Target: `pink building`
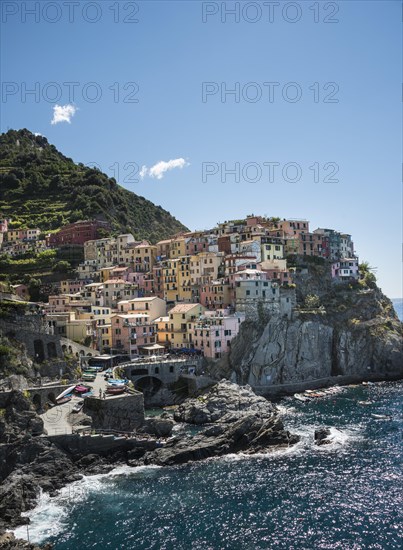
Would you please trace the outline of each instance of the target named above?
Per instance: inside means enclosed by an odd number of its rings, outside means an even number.
[[[208,249],[208,245],[209,243],[207,237],[201,236],[193,236],[185,239],[186,245],[186,255],[195,255],[201,252],[206,252]]]
[[[269,268],[267,269],[262,266],[261,267],[262,272],[266,273],[267,279],[277,281],[281,284],[288,284],[292,282],[291,278],[290,273],[289,271],[285,269],[275,268]]]
[[[309,221],[305,220],[290,219],[288,220],[285,219],[277,223],[279,229],[284,231],[287,236],[297,235],[301,233],[309,233]]]
[[[220,280],[209,282],[211,283],[204,284],[199,287],[199,302],[208,309],[220,309],[228,307],[231,305],[231,288],[228,280],[220,279]]]
[[[156,343],[156,323],[150,321],[150,316],[145,313],[138,313],[134,314],[117,314],[111,316],[112,342],[113,351],[118,351],[129,354],[131,356],[141,353],[143,347]]]
[[[242,312],[230,316],[228,310],[223,309],[215,312],[206,312],[200,319],[192,323],[192,331],[191,335],[192,345],[196,350],[200,350],[205,357],[214,358],[219,358],[225,353],[229,352],[231,344],[231,340],[238,334],[241,323],[245,320],[245,316]]]

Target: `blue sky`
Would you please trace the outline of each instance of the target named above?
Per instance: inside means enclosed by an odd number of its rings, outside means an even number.
[[[111,176],[119,174],[118,181],[127,188],[163,206],[191,229],[210,227],[221,221],[252,213],[311,220],[311,228],[330,227],[352,234],[359,257],[376,267],[380,286],[391,297],[402,296],[401,95],[401,2],[376,1],[318,2],[279,3],[269,15],[267,2],[239,2],[239,21],[221,9],[221,2],[178,1],[106,2],[80,2],[70,23],[67,3],[41,2],[37,15],[24,14],[23,2],[2,2],[1,75],[3,83],[1,130],[25,128],[44,134],[58,149],[78,162],[95,163]],[[184,159],[159,179],[148,174],[142,179],[133,172],[135,166],[149,168],[161,161]],[[77,110],[69,123],[51,124],[55,103],[63,107],[70,104]],[[40,97],[24,94],[24,88],[33,89],[36,82]],[[209,82],[212,93],[202,98],[203,82]],[[267,163],[275,163],[274,181],[270,181]],[[225,168],[239,170],[239,178],[224,173]],[[67,82],[78,82],[69,98]],[[337,165],[338,171],[331,182],[325,180]],[[239,86],[239,97],[224,93]],[[287,163],[297,164],[299,181],[291,182],[297,170]],[[103,93],[99,101],[89,101],[97,93]],[[226,2],[227,9],[236,8],[236,2]],[[203,169],[217,174],[203,176]],[[270,102],[269,90],[275,90]],[[28,8],[36,2],[25,2]],[[300,100],[292,101],[298,92]]]

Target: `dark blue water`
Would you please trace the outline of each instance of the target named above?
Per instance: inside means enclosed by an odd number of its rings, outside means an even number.
[[[120,469],[114,475],[89,477],[83,482],[71,485],[56,499],[43,498],[41,505],[32,516],[31,539],[53,541],[57,550],[67,550],[81,548],[154,550],[167,549],[229,549],[401,549],[403,526],[403,481],[402,477],[403,441],[403,383],[381,384],[349,388],[336,397],[321,399],[305,404],[288,397],[280,403],[286,426],[302,435],[301,442],[292,449],[265,455],[237,457],[233,456],[180,467],[158,468]],[[313,430],[319,426],[332,426],[333,443],[326,447],[316,447],[313,442]],[[390,415],[391,419],[377,419],[371,414]],[[372,405],[359,405],[358,401],[369,401]]]

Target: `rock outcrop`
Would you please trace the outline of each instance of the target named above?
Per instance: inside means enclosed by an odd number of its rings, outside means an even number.
[[[319,428],[315,430],[314,434],[314,438],[315,444],[320,446],[323,445],[329,444],[332,442],[330,438],[331,436],[331,432],[329,428]]]
[[[4,407],[0,425],[0,527],[14,527],[22,523],[21,513],[31,508],[35,501],[40,488],[46,491],[53,491],[61,487],[68,482],[79,478],[77,469],[70,458],[46,439],[38,437],[43,431],[43,421],[32,408],[30,401],[20,391],[11,391]]]
[[[175,414],[175,420],[199,425],[208,424],[208,428],[196,436],[189,438],[174,438],[163,447],[147,454],[144,459],[144,464],[170,465],[183,463],[240,452],[252,453],[264,451],[275,446],[288,446],[294,444],[300,439],[285,430],[276,408],[269,402],[263,398],[255,395],[250,388],[242,388],[227,381],[222,381],[211,389],[208,393],[195,399],[191,399],[180,405]]]
[[[402,332],[402,325],[395,314],[390,300],[383,295],[379,289],[361,290],[342,288],[321,297],[323,308],[309,310],[299,309],[294,312],[292,319],[272,315],[265,324],[246,320],[242,325],[239,335],[232,341],[230,354],[212,369],[212,374],[218,377],[224,376],[240,384],[249,384],[254,387],[261,387],[301,382],[338,376],[356,376],[365,379],[371,376],[387,377],[403,375]]]
[[[168,413],[164,413],[157,417],[145,419],[144,423],[139,431],[155,436],[160,437],[170,437],[174,426],[174,422],[171,417]]]
[[[50,550],[54,547],[51,543],[41,546],[36,545],[24,540],[18,539],[11,533],[5,533],[0,536],[0,550]]]

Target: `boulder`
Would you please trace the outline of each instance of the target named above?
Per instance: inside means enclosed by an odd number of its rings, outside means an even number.
[[[315,430],[314,435],[315,444],[317,445],[321,445],[330,444],[331,442],[330,438],[331,434],[331,432],[329,428],[328,428],[322,427],[324,428],[319,428]]]
[[[145,433],[159,437],[170,437],[172,433],[174,422],[169,414],[165,413],[157,417],[149,418],[146,419],[140,431]]]
[[[188,399],[175,410],[174,419],[178,422],[185,422],[200,425],[211,423],[221,420],[225,422],[232,422],[238,419],[246,412],[251,412],[267,416],[269,416],[275,412],[275,407],[268,401],[264,398],[256,395],[249,386],[242,387],[226,380],[222,380],[205,394],[196,398]]]

